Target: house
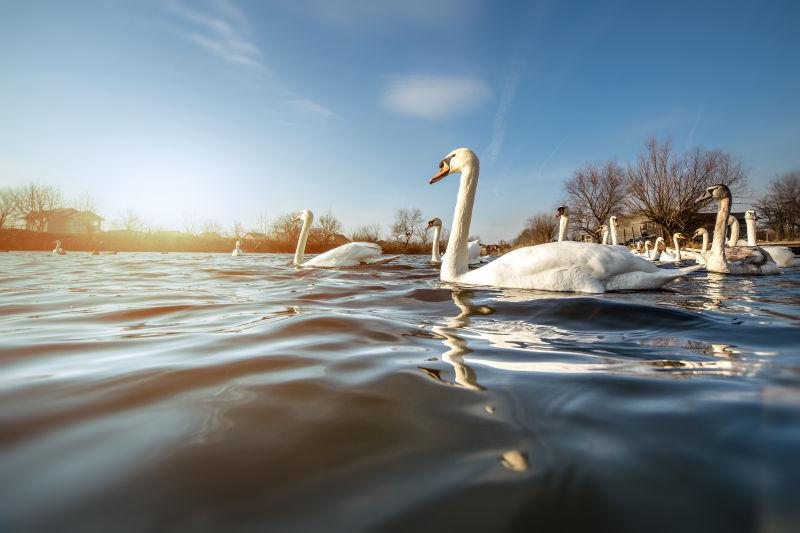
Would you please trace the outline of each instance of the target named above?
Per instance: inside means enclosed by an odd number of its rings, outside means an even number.
[[[25,227],[30,230],[45,231],[52,233],[71,234],[88,234],[97,231],[101,231],[104,218],[90,211],[79,211],[73,208],[59,208],[51,210],[32,212],[25,217]]]
[[[247,242],[255,243],[262,242],[267,240],[267,235],[263,233],[255,232],[248,232],[243,236],[241,240]]]

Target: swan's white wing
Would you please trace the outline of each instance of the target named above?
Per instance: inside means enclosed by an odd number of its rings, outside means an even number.
[[[478,264],[482,262],[481,253],[481,247],[479,242],[480,241],[477,240],[468,242],[468,265],[474,265]],[[446,256],[447,256],[447,252],[441,255],[441,259],[443,262]]]
[[[791,266],[795,257],[794,253],[787,247],[781,246],[761,246],[762,249],[766,250],[779,267],[784,267]]]
[[[338,247],[321,254],[304,263],[303,266],[323,267],[330,268],[353,266],[378,262],[384,259],[381,257],[382,251],[380,246],[374,243],[364,242],[351,242]]]
[[[600,293],[610,290],[641,289],[652,289],[659,288],[670,281],[700,268],[695,266],[684,269],[661,269],[649,261],[628,252],[621,247],[607,246],[593,243],[562,242],[544,244],[517,249],[476,270],[472,270],[457,279],[459,283],[509,288],[536,289],[540,290]]]

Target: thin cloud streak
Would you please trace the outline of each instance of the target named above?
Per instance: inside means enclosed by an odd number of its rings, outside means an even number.
[[[249,38],[249,26],[246,15],[232,2],[228,0],[215,0],[207,5],[208,11],[202,11],[186,5],[179,0],[173,0],[168,5],[169,10],[193,27],[192,31],[187,32],[183,35],[187,40],[222,59],[233,64],[242,65],[259,70],[266,70],[261,49]]]
[[[287,103],[300,110],[304,111],[326,118],[334,118],[338,116],[335,113],[326,107],[314,101],[304,98],[297,98],[286,101]]]
[[[382,101],[385,108],[398,114],[407,115],[430,120],[443,120],[468,112],[485,102],[491,93],[487,84],[481,80],[463,77],[450,77],[430,75],[408,75],[391,79],[384,91]]]
[[[264,54],[251,36],[251,24],[247,14],[232,0],[208,0],[189,6],[181,0],[171,0],[167,5],[167,9],[191,28],[187,31],[179,31],[181,36],[203,50],[228,63],[243,67],[259,74],[270,74],[272,83],[270,90],[277,93],[275,97],[283,104],[294,110],[326,119],[336,118],[337,114],[325,106],[301,95],[285,87],[264,62]],[[262,76],[256,76],[259,84],[265,80]]]

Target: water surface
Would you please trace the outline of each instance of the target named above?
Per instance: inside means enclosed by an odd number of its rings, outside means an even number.
[[[298,270],[288,265],[289,255],[153,254],[115,255],[8,253],[0,256],[0,531],[268,530],[273,531],[585,530],[604,531],[797,531],[800,517],[800,269],[788,269],[778,277],[728,277],[699,272],[662,290],[597,296],[452,287],[441,283],[425,257],[403,257],[393,266],[338,270]]]

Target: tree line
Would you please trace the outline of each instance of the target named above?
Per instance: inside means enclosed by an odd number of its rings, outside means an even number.
[[[396,209],[394,222],[385,227],[379,224],[360,225],[346,235],[340,220],[329,211],[316,218],[309,234],[308,251],[321,251],[348,241],[364,241],[380,243],[389,252],[417,253],[426,252],[430,245],[433,232],[429,231],[421,209],[414,207]],[[47,213],[65,207],[72,207],[80,211],[95,211],[94,201],[86,194],[66,203],[60,190],[52,186],[32,183],[21,187],[0,189],[0,228],[11,227],[25,227],[36,232],[47,231]],[[190,217],[184,219],[181,235],[207,239],[242,239],[248,234],[252,234],[255,247],[268,251],[290,251],[294,249],[302,226],[295,218],[295,213],[281,214],[270,220],[262,211],[258,218],[257,225],[246,229],[240,220],[235,220],[227,227],[212,220],[200,222]],[[149,223],[133,209],[127,209],[120,212],[110,222],[110,229],[139,236],[172,233]],[[443,242],[447,240],[446,230],[443,234]]]
[[[563,202],[569,207],[571,227],[593,236],[599,227],[607,223],[611,215],[640,215],[653,222],[665,237],[677,232],[692,233],[701,223],[702,213],[710,208],[710,201],[699,204],[695,201],[709,186],[720,183],[726,184],[731,190],[735,201],[748,193],[748,173],[741,161],[733,155],[721,150],[712,150],[696,147],[681,153],[675,150],[671,142],[649,138],[633,161],[623,165],[613,160],[587,164],[577,169],[563,185]],[[777,238],[796,238],[800,229],[800,171],[793,171],[776,177],[769,185],[766,194],[753,203],[764,224],[776,232]],[[558,220],[549,213],[531,216],[514,241],[515,247],[552,241],[556,233]]]
[[[702,213],[708,209],[710,202],[699,204],[694,201],[711,185],[723,182],[731,189],[735,199],[747,194],[748,188],[747,170],[738,158],[722,150],[712,150],[696,147],[679,154],[670,142],[649,138],[635,160],[623,165],[613,160],[586,164],[575,171],[562,187],[563,201],[570,208],[570,223],[572,228],[589,235],[595,235],[599,227],[606,224],[611,215],[640,215],[655,223],[665,237],[677,231],[690,233],[701,224]],[[777,239],[792,239],[800,235],[800,171],[796,170],[776,176],[768,186],[767,192],[753,203],[761,220],[760,224],[772,230]],[[530,217],[512,243],[515,247],[551,242],[557,233],[558,221],[550,212]]]

